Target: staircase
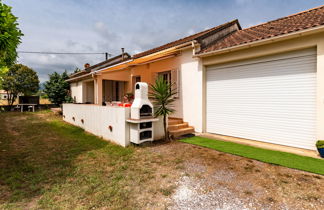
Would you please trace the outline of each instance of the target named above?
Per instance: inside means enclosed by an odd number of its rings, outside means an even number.
[[[183,135],[195,133],[194,128],[195,127],[189,126],[187,122],[183,122],[183,120],[179,118],[173,118],[169,117],[168,120],[168,129],[169,133],[172,138],[176,138],[181,136]]]

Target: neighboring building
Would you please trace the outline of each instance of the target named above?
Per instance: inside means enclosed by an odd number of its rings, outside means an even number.
[[[159,74],[167,80],[176,82],[179,91],[175,105],[176,111],[173,116],[184,120],[194,127],[197,132],[204,132],[249,139],[302,148],[309,149],[315,149],[315,141],[324,138],[324,6],[316,8],[245,29],[241,29],[237,20],[216,27],[121,60],[117,63],[89,72],[85,72],[82,76],[69,79],[73,88],[79,87],[82,82],[82,92],[71,90],[77,101],[83,103],[88,102],[86,95],[87,91],[95,94],[92,101],[96,104],[101,104],[105,101],[121,100],[121,95],[127,92],[131,92],[136,81],[152,83]],[[84,83],[91,82],[90,88]]]
[[[6,91],[2,90],[0,90],[0,100],[7,100],[7,95]]]

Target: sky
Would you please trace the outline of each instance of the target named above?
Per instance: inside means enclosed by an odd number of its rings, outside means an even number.
[[[323,0],[189,0],[3,0],[3,2],[12,7],[13,14],[18,17],[19,27],[24,34],[18,50],[23,51],[75,52],[107,52],[115,56],[121,53],[121,48],[132,55],[169,42],[233,20],[237,18],[243,28],[248,27],[319,6],[323,4]],[[63,55],[23,54],[19,53],[18,62],[28,66],[37,71],[41,82],[47,81],[49,73],[66,71],[71,72],[77,67],[82,69],[85,63],[95,64],[104,60],[104,55]]]

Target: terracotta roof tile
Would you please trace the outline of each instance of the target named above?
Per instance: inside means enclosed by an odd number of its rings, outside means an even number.
[[[124,53],[124,55],[121,54],[109,59],[99,63],[93,65],[80,71],[76,73],[72,73],[69,77],[70,78],[79,77],[83,75],[85,75],[92,71],[95,71],[99,69],[111,66],[128,60],[132,58],[131,57],[128,53]]]
[[[169,48],[174,47],[178,45],[183,44],[187,42],[192,41],[202,36],[206,35],[215,31],[222,30],[222,29],[232,25],[235,24],[239,25],[237,18],[236,20],[231,21],[221,25],[214,27],[198,33],[188,36],[172,42],[166,44],[137,54],[133,55],[133,58],[137,58],[141,57],[158,52]]]
[[[198,54],[214,51],[236,46],[240,45],[270,38],[303,30],[313,28],[319,26],[324,25],[324,5],[319,7],[315,8],[295,14],[285,17],[281,18],[258,25],[252,27],[237,31],[227,36],[223,39],[204,48]]]

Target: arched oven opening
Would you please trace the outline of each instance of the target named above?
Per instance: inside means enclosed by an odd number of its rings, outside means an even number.
[[[143,118],[148,117],[152,117],[152,109],[149,105],[145,104],[140,108],[140,117]]]

